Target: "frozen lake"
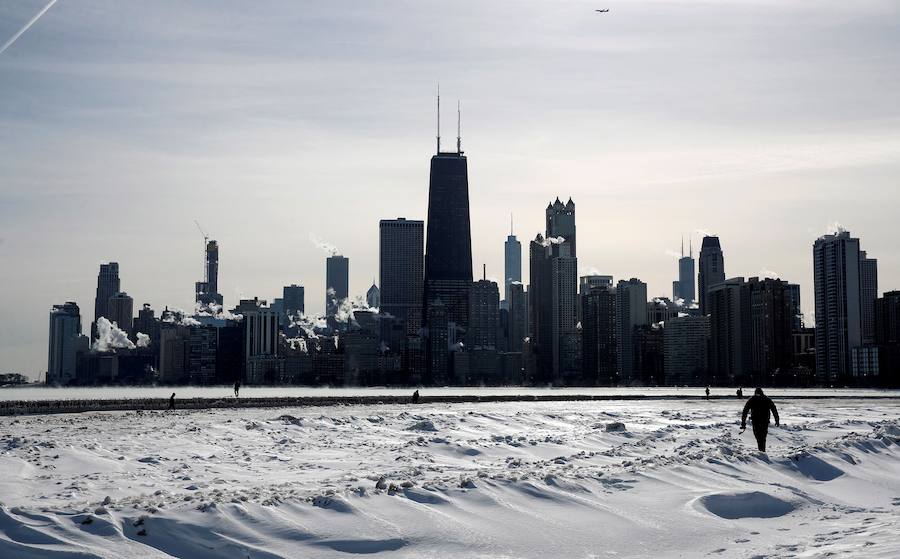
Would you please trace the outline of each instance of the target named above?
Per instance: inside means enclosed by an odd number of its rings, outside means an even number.
[[[714,557],[718,558],[839,556],[882,558],[900,557],[900,401],[854,399],[778,400],[782,426],[770,430],[768,454],[757,452],[750,432],[738,432],[741,402],[726,399],[376,405],[88,413],[0,418],[0,557],[21,559],[67,557],[221,558],[319,558],[374,554],[380,557]]]
[[[163,386],[159,387],[77,387],[73,388],[25,387],[0,389],[0,401],[23,400],[81,400],[147,398],[168,398],[174,391],[178,398],[218,398],[233,397],[233,386],[207,386],[201,387],[179,386]],[[470,387],[445,387],[441,388],[420,388],[422,396],[454,396],[477,395],[489,396],[532,395],[592,395],[615,396],[642,395],[648,397],[657,396],[702,396],[704,389],[696,387],[664,388],[594,388]],[[248,386],[240,388],[240,395],[247,398],[294,397],[409,396],[413,388],[341,388],[279,387],[256,387]],[[866,397],[900,397],[900,390],[842,389],[766,389],[766,393],[772,396],[783,397],[793,395],[799,396]],[[734,396],[737,388],[712,388],[712,396]],[[744,387],[744,396],[752,395],[752,388]]]

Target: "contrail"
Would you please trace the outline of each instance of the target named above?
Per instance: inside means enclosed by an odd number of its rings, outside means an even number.
[[[0,48],[0,55],[6,50],[23,34],[41,17],[55,4],[57,0],[50,0],[50,2],[31,19],[15,34],[5,43]]]

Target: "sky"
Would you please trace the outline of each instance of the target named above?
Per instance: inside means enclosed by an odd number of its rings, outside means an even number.
[[[48,313],[53,304],[77,300],[88,331],[100,262],[119,261],[123,289],[141,306],[192,308],[194,282],[202,279],[203,241],[194,219],[220,243],[220,288],[228,307],[249,296],[272,300],[289,283],[305,284],[307,312],[323,311],[325,254],[311,238],[334,244],[350,261],[350,294],[363,295],[378,273],[378,219],[426,217],[429,159],[435,148],[435,87],[441,87],[444,146],[455,145],[455,100],[462,105],[462,143],[468,157],[474,269],[486,263],[488,277],[503,278],[503,247],[512,213],[523,246],[543,228],[544,208],[557,197],[576,201],[579,269],[645,280],[650,296],[670,296],[682,235],[698,248],[703,231],[721,236],[727,277],[771,274],[802,285],[803,311],[812,315],[812,242],[839,223],[861,239],[862,248],[879,261],[879,291],[900,289],[900,257],[896,229],[900,204],[900,1],[803,1],[761,0],[582,2],[532,0],[243,2],[60,0],[0,55],[0,370],[37,376],[47,368]],[[0,4],[0,45],[47,5],[46,0],[11,0]]]

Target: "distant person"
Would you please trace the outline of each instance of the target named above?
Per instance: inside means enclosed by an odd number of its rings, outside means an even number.
[[[412,396],[412,402],[413,404],[417,404],[419,401],[420,396],[418,390],[415,390]]]
[[[707,386],[705,390],[705,396],[708,401],[710,398],[710,388]]]
[[[770,411],[774,418],[776,427],[779,426],[779,416],[775,405],[769,397],[765,396],[761,388],[756,388],[754,396],[750,397],[747,401],[743,409],[741,424],[741,433],[746,429],[746,419],[749,411],[751,417],[751,421],[754,435],[757,441],[759,451],[766,452],[766,441],[770,417]]]
[[[743,396],[742,386],[737,389],[737,396],[738,398],[742,398]]]
[[[235,398],[238,398],[239,396],[240,384],[240,380],[236,380],[234,384],[234,392]]]
[[[168,409],[170,410],[174,410],[175,408],[175,393],[173,392],[169,399],[169,405]]]

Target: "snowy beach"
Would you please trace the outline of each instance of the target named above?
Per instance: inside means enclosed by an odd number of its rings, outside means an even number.
[[[750,431],[739,434],[741,404],[737,399],[705,401],[524,402],[465,404],[384,405],[158,412],[109,412],[0,418],[0,557],[334,557],[367,554],[389,557],[814,557],[895,557],[900,556],[900,400],[777,400],[783,425],[770,431],[768,456],[757,451]]]

